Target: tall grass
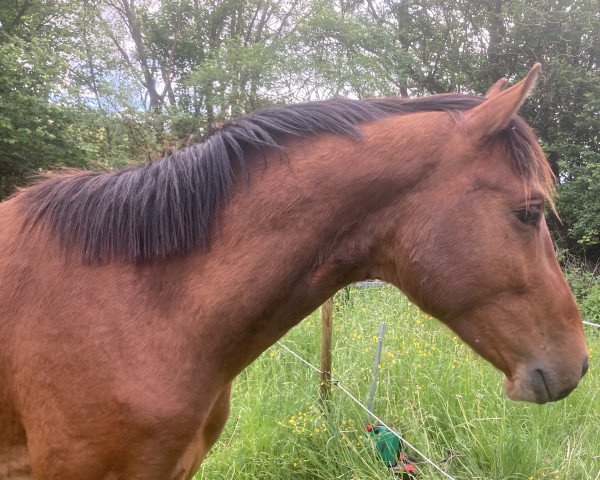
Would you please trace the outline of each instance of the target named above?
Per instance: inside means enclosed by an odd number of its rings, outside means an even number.
[[[393,288],[353,288],[350,303],[336,302],[333,356],[333,375],[360,399],[367,399],[379,321],[388,323],[374,411],[437,463],[452,455],[452,460],[439,464],[457,479],[570,479],[600,480],[600,373],[593,365],[600,344],[600,334],[590,329],[587,333],[591,356],[591,369],[576,391],[563,401],[542,406],[511,402],[504,397],[500,374],[472,353],[443,326],[419,311]],[[370,441],[364,434],[365,414],[351,400],[334,387],[327,417],[323,414],[318,402],[319,375],[275,344],[235,381],[231,417],[222,436],[208,456],[196,478],[204,480],[237,479],[361,480],[395,478],[376,456]],[[292,331],[281,341],[312,363],[319,365],[320,322],[317,311]],[[423,480],[443,478],[423,463],[420,467]]]

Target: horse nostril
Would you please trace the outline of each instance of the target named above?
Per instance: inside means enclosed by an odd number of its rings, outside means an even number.
[[[586,358],[583,365],[582,370],[582,377],[586,374],[589,368],[589,363],[587,358]]]

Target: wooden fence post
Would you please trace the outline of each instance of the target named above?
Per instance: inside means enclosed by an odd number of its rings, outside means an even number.
[[[321,371],[320,380],[320,398],[323,405],[330,396],[331,386],[331,381],[332,358],[331,359],[332,347],[333,317],[333,296],[322,305],[321,312],[322,327],[321,332],[321,362],[320,367]]]

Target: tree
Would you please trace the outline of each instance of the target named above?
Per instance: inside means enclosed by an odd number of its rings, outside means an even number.
[[[5,195],[11,191],[14,184],[22,182],[26,175],[53,164],[62,163],[70,165],[81,165],[84,155],[77,130],[73,126],[73,113],[61,103],[61,91],[66,88],[63,73],[66,68],[68,47],[65,39],[70,35],[57,20],[61,13],[59,6],[48,3],[24,0],[6,5],[0,12],[0,195]]]

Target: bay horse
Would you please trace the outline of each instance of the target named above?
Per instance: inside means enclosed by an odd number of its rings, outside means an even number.
[[[553,176],[532,129],[516,113],[534,85],[541,66],[536,65],[522,81],[507,89],[503,78],[484,97],[452,94],[411,99],[331,100],[268,109],[229,121],[206,140],[147,165],[114,172],[61,172],[21,191],[0,205],[0,478],[51,480],[159,480],[191,479],[228,418],[231,381],[261,353],[339,289],[352,282],[374,277],[396,285],[418,306],[447,325],[473,349],[505,374],[505,391],[511,399],[542,403],[561,399],[574,389],[587,369],[587,353],[579,310],[560,270],[542,212],[552,193]]]

